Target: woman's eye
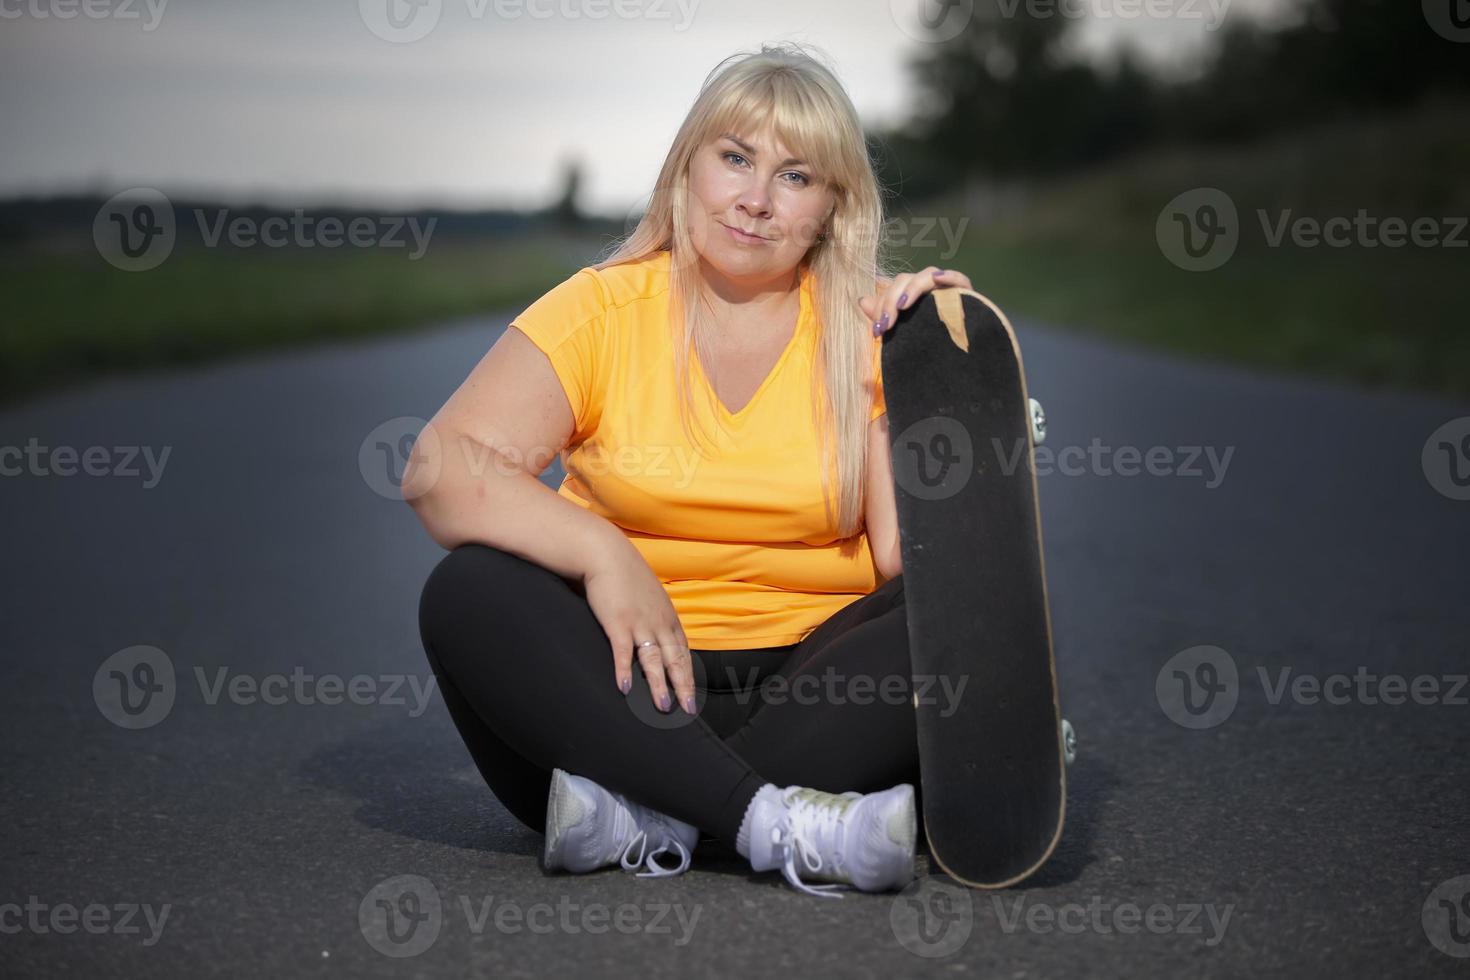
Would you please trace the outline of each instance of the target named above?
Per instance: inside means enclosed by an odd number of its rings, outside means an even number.
[[[789,171],[784,173],[799,177],[802,186],[809,184],[811,180],[804,175],[795,171]],[[728,160],[732,158],[744,162],[744,157],[733,151],[726,151],[723,155],[724,159]]]

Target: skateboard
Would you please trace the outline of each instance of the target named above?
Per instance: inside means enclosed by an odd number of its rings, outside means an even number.
[[[1045,415],[1028,394],[1017,338],[1007,318],[990,300],[973,290],[949,287],[932,291],[900,315],[882,340],[881,367],[887,408],[918,734],[923,822],[934,860],[949,876],[973,888],[1001,888],[1019,883],[1043,865],[1060,839],[1065,811],[1066,767],[1075,755],[1075,735],[1060,714],[1045,577],[1034,452],[1045,433]]]

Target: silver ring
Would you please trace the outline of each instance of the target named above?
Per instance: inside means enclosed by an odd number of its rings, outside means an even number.
[[[658,645],[658,641],[652,640],[646,640],[648,641],[643,641],[637,644],[637,647],[640,648],[648,646],[654,646]]]

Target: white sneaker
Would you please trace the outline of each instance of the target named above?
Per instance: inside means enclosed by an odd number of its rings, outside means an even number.
[[[649,871],[637,873],[641,877],[679,875],[690,866],[692,851],[700,835],[696,827],[650,809],[606,789],[589,779],[554,769],[548,799],[544,859],[546,870],[563,869],[581,874],[617,863],[629,872],[646,863]],[[654,857],[671,849],[681,856],[677,868],[663,868]],[[635,846],[639,856],[629,860]]]
[[[901,887],[913,879],[916,832],[916,815],[913,786],[905,782],[883,792],[836,794],[795,786],[778,789],[768,786],[758,793],[751,817],[749,847],[752,869],[759,871],[781,868],[788,882],[803,892],[828,897],[844,897],[831,891],[844,883],[865,891],[881,891]],[[798,874],[798,857],[809,878],[837,883],[814,887],[805,885]]]

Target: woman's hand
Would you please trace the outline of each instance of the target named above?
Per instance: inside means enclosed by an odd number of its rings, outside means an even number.
[[[860,307],[873,325],[873,335],[877,337],[891,328],[897,318],[898,311],[911,307],[922,295],[938,287],[957,287],[973,289],[970,279],[961,273],[930,266],[916,273],[904,273],[897,275],[889,286],[875,296],[864,297],[859,300]]]
[[[688,714],[696,714],[694,675],[687,639],[666,590],[638,551],[629,543],[626,548],[616,548],[591,567],[582,579],[587,601],[611,644],[617,686],[626,696],[632,688],[632,661],[636,655],[649,685],[652,701],[661,711],[671,711],[673,704],[665,677],[672,682],[675,698]],[[657,641],[656,645],[636,646],[647,639]]]

